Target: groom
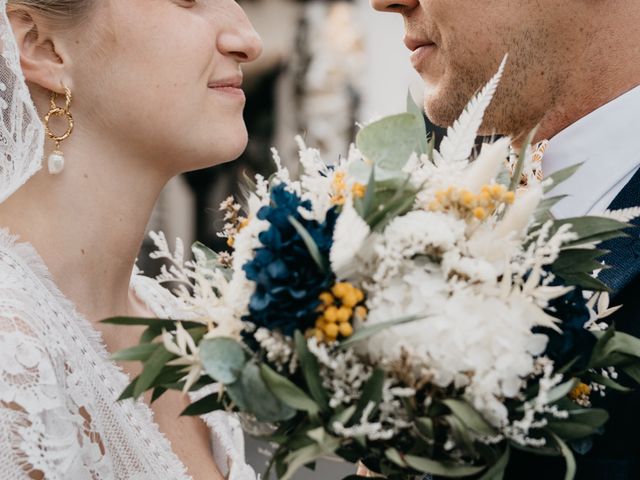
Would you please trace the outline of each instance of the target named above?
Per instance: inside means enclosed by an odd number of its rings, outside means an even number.
[[[607,209],[619,209],[640,206],[640,0],[370,0],[377,10],[402,14],[405,24],[405,43],[411,52],[412,63],[426,83],[425,111],[435,124],[448,126],[457,118],[470,98],[493,75],[505,53],[509,54],[508,66],[494,101],[487,113],[482,133],[510,135],[517,146],[534,127],[539,126],[534,141],[551,140],[542,160],[543,175],[549,175],[565,167],[583,163],[578,173],[551,193],[569,196],[553,209],[557,218],[602,214]],[[584,455],[577,454],[578,466],[577,480],[640,480],[640,393],[621,395],[609,393],[603,401],[611,416],[604,435],[596,438],[592,449]],[[635,228],[628,238],[607,243],[604,248],[611,251],[606,261],[617,268],[605,271],[601,278],[613,288],[612,303],[625,305],[611,320],[617,328],[640,336],[640,238]],[[564,478],[564,464],[557,458],[533,457],[516,452],[506,478],[516,480],[537,479],[554,480]]]

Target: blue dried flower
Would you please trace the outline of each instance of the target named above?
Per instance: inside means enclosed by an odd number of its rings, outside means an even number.
[[[288,191],[285,185],[281,184],[271,188],[271,205],[262,208],[258,213],[258,218],[270,222],[269,228],[260,234],[259,239],[263,246],[256,250],[254,259],[248,262],[243,267],[248,279],[256,282],[256,290],[250,301],[249,307],[250,315],[245,319],[258,326],[280,331],[286,335],[293,335],[296,329],[303,331],[314,326],[317,315],[316,310],[320,304],[319,295],[331,287],[334,277],[329,268],[324,272],[313,259],[303,239],[290,221],[290,216],[298,221],[308,232],[316,244],[323,258],[328,259],[332,243],[333,233],[338,214],[335,208],[328,212],[325,222],[321,223],[303,218],[299,211],[301,209],[311,210],[310,201],[303,201],[294,193]]]

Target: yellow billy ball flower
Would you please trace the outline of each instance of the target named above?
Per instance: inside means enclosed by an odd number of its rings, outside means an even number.
[[[338,313],[337,316],[338,322],[347,322],[351,319],[352,315],[352,309],[344,306],[338,309]]]
[[[487,216],[487,213],[484,207],[478,207],[473,210],[473,213],[474,217],[480,220],[484,220]]]
[[[335,300],[335,299],[331,293],[327,292],[324,292],[320,294],[319,298],[325,307],[328,307],[334,304]]]
[[[509,191],[511,192],[506,192],[503,197],[503,201],[508,204],[512,204],[515,200],[515,192]]]
[[[362,290],[357,288],[354,289],[354,290],[358,303],[362,302],[364,299],[364,294]]]
[[[332,292],[334,296],[340,299],[341,299],[350,292],[351,288],[352,288],[350,284],[343,282],[339,282],[341,283],[336,283],[332,288]]]
[[[352,193],[355,198],[362,198],[365,196],[366,192],[366,186],[363,186],[365,185],[359,183],[355,183],[352,188]]]
[[[340,334],[344,337],[350,337],[353,333],[353,328],[351,324],[349,323],[341,323],[339,326],[339,330]]]
[[[365,320],[368,314],[368,311],[366,307],[362,306],[358,306],[355,310],[355,316],[359,319],[363,321]]]
[[[341,299],[344,307],[353,308],[359,303],[357,294],[353,291],[351,291]]]
[[[339,333],[339,328],[337,324],[333,323],[328,325],[324,328],[324,332],[329,339],[335,340],[337,337]]]
[[[465,207],[470,208],[474,203],[476,199],[476,196],[471,192],[466,190],[462,192],[461,197],[461,202]]]
[[[325,320],[328,322],[334,323],[338,321],[338,311],[337,307],[333,306],[331,306],[325,311],[324,316]]]

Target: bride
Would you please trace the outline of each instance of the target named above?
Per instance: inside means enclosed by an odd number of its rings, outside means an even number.
[[[220,414],[209,419],[210,430],[198,418],[175,418],[189,400],[169,393],[149,407],[144,402],[115,401],[136,371],[126,365],[121,369],[109,360],[109,353],[134,345],[137,340],[117,328],[101,325],[98,320],[117,315],[144,316],[171,312],[144,289],[144,279],[131,274],[152,207],[163,186],[174,175],[235,159],[245,148],[247,138],[242,116],[241,64],[258,58],[262,43],[239,6],[231,0],[0,0],[0,415],[0,479],[211,479],[227,477],[236,480],[255,479],[254,471],[244,463],[242,440],[230,417]]]

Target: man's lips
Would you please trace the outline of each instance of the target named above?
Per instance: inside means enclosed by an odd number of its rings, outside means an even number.
[[[427,61],[436,53],[437,47],[433,42],[428,44],[424,44],[414,49],[410,56],[411,62],[414,68],[419,72],[423,70]]]
[[[428,59],[435,52],[437,45],[429,39],[424,37],[420,38],[407,35],[404,39],[404,43],[411,52],[411,62],[414,68],[419,71],[423,69],[425,63]]]

